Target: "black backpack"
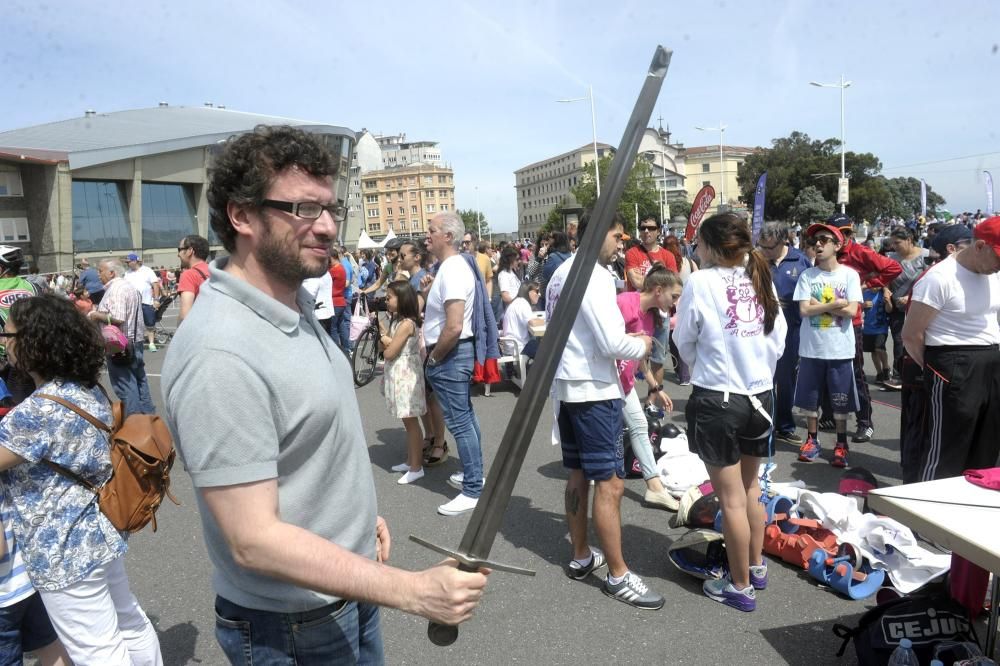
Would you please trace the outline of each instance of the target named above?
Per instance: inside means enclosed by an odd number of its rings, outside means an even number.
[[[853,641],[860,666],[885,666],[901,638],[908,638],[921,664],[929,663],[938,644],[948,641],[979,643],[973,626],[965,609],[947,596],[929,595],[900,596],[879,604],[865,613],[854,628],[838,623],[832,627],[833,633],[844,640],[836,656],[843,656],[849,642]]]

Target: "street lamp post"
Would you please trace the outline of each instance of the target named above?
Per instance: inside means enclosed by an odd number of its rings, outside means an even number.
[[[598,199],[601,194],[599,167],[599,159],[597,143],[596,118],[592,85],[588,87],[588,96],[584,97],[563,99],[555,100],[560,103],[566,103],[584,101],[589,99],[591,107],[592,118],[593,144],[595,159],[595,172],[596,192]]]
[[[720,135],[719,153],[720,159],[720,195],[718,208],[718,212],[723,212],[723,206],[725,205],[724,188],[724,178],[725,176],[723,147],[724,143],[724,132],[728,127],[720,121],[719,127],[708,127],[696,126],[696,129],[702,131],[719,131]]]
[[[810,80],[810,85],[823,88],[840,88],[841,114],[841,180],[846,179],[845,164],[845,152],[846,148],[845,129],[845,91],[847,87],[851,86],[852,81],[845,81],[842,73],[839,83],[821,83]],[[846,204],[841,202],[841,213],[846,214]]]

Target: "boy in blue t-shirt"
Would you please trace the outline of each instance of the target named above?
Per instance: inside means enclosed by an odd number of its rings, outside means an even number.
[[[863,349],[864,353],[870,353],[877,372],[876,382],[880,383],[889,379],[891,372],[891,367],[888,362],[886,344],[889,328],[888,316],[884,294],[882,289],[874,289],[864,288],[863,293],[863,318],[862,333]]]

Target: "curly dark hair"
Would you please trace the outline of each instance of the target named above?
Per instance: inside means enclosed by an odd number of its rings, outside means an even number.
[[[16,366],[23,371],[37,374],[44,380],[58,379],[77,382],[89,388],[96,385],[106,358],[104,341],[99,329],[69,301],[52,294],[48,294],[15,301],[10,311],[10,320],[17,330],[15,352]]]
[[[210,181],[207,194],[211,226],[227,251],[235,251],[236,232],[228,218],[227,207],[229,202],[258,207],[277,175],[289,167],[296,166],[317,177],[334,176],[337,170],[336,160],[321,138],[293,127],[257,125],[252,132],[230,138],[210,169]]]

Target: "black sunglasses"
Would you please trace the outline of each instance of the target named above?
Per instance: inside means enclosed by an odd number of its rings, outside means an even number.
[[[19,337],[20,334],[16,332],[15,333],[11,333],[5,332],[0,331],[0,337],[7,338],[15,338]]]
[[[653,226],[641,226],[638,228],[642,231],[657,231],[659,227]]]
[[[184,246],[177,248],[178,253],[179,252],[184,251],[190,249],[190,246]]]

